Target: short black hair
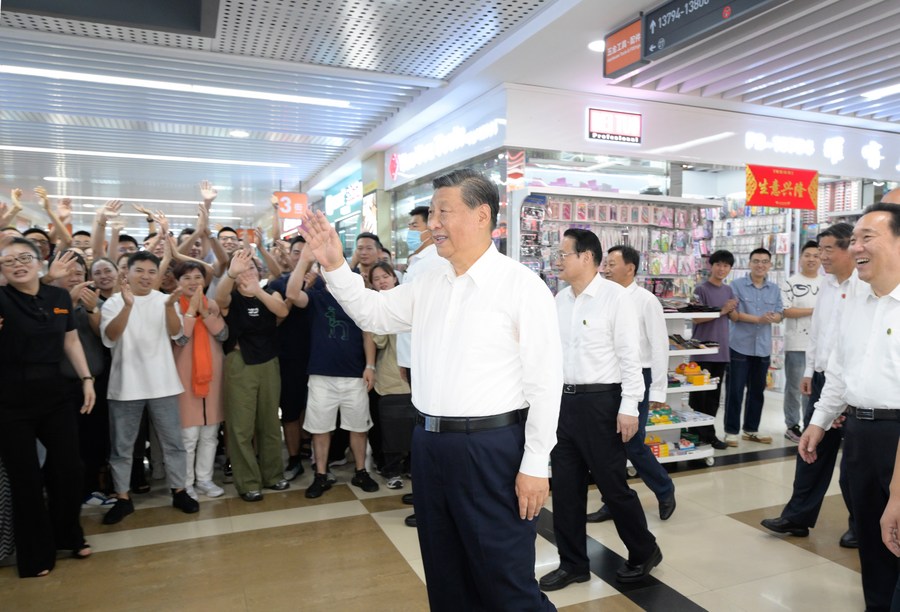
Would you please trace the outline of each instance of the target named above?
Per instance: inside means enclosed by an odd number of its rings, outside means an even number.
[[[900,236],[900,204],[880,202],[867,207],[863,212],[863,216],[874,212],[885,212],[890,214],[890,227],[892,234],[896,237]]]
[[[86,262],[83,256],[76,250],[71,248],[64,250],[61,254],[68,253],[66,252],[72,253],[74,259],[76,263],[80,264],[85,271],[86,275],[88,270]]]
[[[387,248],[382,245],[381,250],[381,252],[388,254],[391,258],[393,257],[391,251]]]
[[[231,232],[235,234],[236,235],[238,235],[236,230],[228,226],[224,226],[218,231],[217,236],[217,237],[221,235],[222,232]]]
[[[762,247],[758,247],[750,252],[749,257],[753,258],[753,255],[759,254],[763,254],[767,256],[771,260],[772,257],[770,251]]]
[[[180,231],[178,238],[180,239],[182,237],[186,235],[192,235],[196,231],[194,228],[190,227],[186,227]]]
[[[842,250],[847,250],[849,247],[853,229],[852,225],[845,222],[841,222],[828,227],[817,235],[817,239],[820,243],[824,237],[833,237],[835,240],[835,245]]]
[[[298,235],[294,237],[290,240],[289,247],[292,248],[295,244],[300,243],[301,243],[305,244],[306,242],[305,238],[301,235],[298,234]]]
[[[569,237],[573,239],[575,243],[575,249],[577,253],[591,252],[595,265],[599,266],[602,260],[603,254],[602,247],[598,236],[593,231],[576,228],[570,228],[564,231],[564,237]]]
[[[42,235],[47,239],[49,243],[50,237],[48,233],[44,230],[40,228],[36,227],[30,227],[23,232],[23,236],[27,238],[29,235],[33,234],[38,233]]]
[[[107,257],[98,257],[92,260],[90,268],[90,272],[92,273],[94,268],[97,264],[101,262],[105,262],[111,265],[114,270],[117,270],[117,266],[116,263]]]
[[[12,241],[6,246],[11,246],[17,244],[21,245],[26,246],[32,251],[37,259],[40,260],[41,254],[39,248],[33,241],[23,237],[16,236],[12,238]]]
[[[625,264],[632,264],[634,267],[634,274],[637,275],[639,269],[640,259],[640,255],[638,251],[632,247],[627,245],[616,245],[608,249],[607,253],[610,254],[614,252],[620,252],[623,260]]]
[[[131,254],[128,258],[127,266],[129,270],[138,262],[143,261],[149,261],[155,264],[158,269],[160,265],[160,259],[149,251],[139,251]]]
[[[183,261],[176,264],[173,269],[173,275],[176,279],[180,279],[184,275],[192,270],[198,270],[204,278],[204,283],[207,280],[205,267],[198,262],[192,261]]]
[[[151,233],[150,233],[145,237],[144,242],[146,242],[158,235],[158,232],[153,232]]]
[[[137,248],[139,245],[137,240],[133,237],[129,235],[125,234],[120,234],[118,238],[119,243],[126,242],[132,242]]]
[[[355,242],[358,244],[359,241],[366,238],[374,240],[377,246],[378,247],[382,247],[381,241],[377,235],[373,233],[369,232],[362,232],[357,235]]]
[[[489,205],[491,213],[491,229],[495,229],[497,225],[497,220],[499,213],[499,193],[497,185],[478,172],[470,169],[459,169],[433,179],[432,184],[434,189],[453,187],[459,187],[462,200],[470,209],[474,209],[483,204]]]
[[[735,262],[735,257],[729,250],[721,249],[712,253],[709,259],[710,266],[714,265],[721,262],[733,267]]]
[[[377,261],[370,269],[368,275],[368,280],[371,285],[372,283],[372,277],[373,273],[376,269],[380,269],[390,275],[394,277],[399,285],[399,280],[397,277],[396,272],[392,265],[388,262],[382,261]]]
[[[426,223],[429,216],[429,207],[423,205],[413,208],[409,213],[409,217],[421,216]]]
[[[79,231],[75,231],[72,235],[72,239],[73,238],[77,236],[84,236],[91,237],[91,233],[85,230],[77,230]]]
[[[814,240],[808,240],[802,247],[800,250],[801,255],[805,250],[812,248],[818,249],[819,247],[818,243]]]

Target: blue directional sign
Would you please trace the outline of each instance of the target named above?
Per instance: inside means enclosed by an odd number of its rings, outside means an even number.
[[[643,21],[642,58],[646,60],[656,59],[683,47],[687,44],[737,22],[773,3],[781,0],[672,0],[644,14]]]

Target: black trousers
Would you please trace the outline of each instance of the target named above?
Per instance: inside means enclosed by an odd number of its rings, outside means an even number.
[[[107,492],[103,489],[112,490],[111,477],[106,478],[105,488],[100,480],[100,473],[108,470],[110,447],[109,419],[107,395],[109,372],[105,371],[96,377],[95,384],[96,400],[93,410],[88,414],[80,414],[79,410],[83,402],[83,393],[80,385],[76,380],[77,392],[69,399],[78,423],[80,454],[84,467],[84,474],[81,497],[85,498],[94,491]]]
[[[80,522],[82,476],[82,464],[80,460],[76,412],[72,410],[71,396],[79,394],[79,383],[57,378],[40,380],[17,380],[5,376],[1,382],[4,396],[0,400],[0,451],[11,485],[18,570],[21,577],[29,577],[54,568],[57,549],[74,550],[85,541]],[[46,447],[47,458],[42,472],[38,459],[36,444],[38,440]],[[43,500],[46,485],[47,503]]]
[[[554,606],[540,590],[534,574],[537,517],[531,521],[520,519],[515,484],[524,448],[524,422],[495,429],[471,433],[434,433],[417,425],[413,433],[412,472],[415,484],[414,505],[430,607],[433,612],[482,611],[507,611],[514,612],[556,610]]]
[[[843,428],[833,428],[826,431],[824,437],[817,448],[817,460],[809,465],[797,454],[792,496],[782,512],[781,517],[807,527],[815,527],[825,495],[830,484],[843,436]],[[814,372],[812,379],[812,388],[804,414],[804,427],[808,427],[814,411],[814,406],[820,396],[825,383],[825,373]],[[843,460],[839,481],[845,503],[850,509],[849,486]],[[853,517],[851,510],[849,524],[855,532]]]
[[[689,404],[692,410],[714,417],[716,416],[720,402],[721,392],[725,382],[724,377],[728,362],[713,362],[697,361],[700,367],[709,370],[711,378],[719,377],[720,381],[715,390],[691,393],[689,397]],[[698,435],[702,441],[709,441],[716,437],[714,424],[692,427],[690,430]]]
[[[582,573],[590,571],[586,547],[586,519],[589,476],[600,490],[603,500],[611,512],[619,536],[628,549],[629,561],[636,564],[645,562],[654,551],[656,540],[648,529],[646,519],[639,497],[626,483],[626,451],[620,434],[616,433],[617,416],[621,398],[621,390],[594,393],[563,394],[557,434],[557,444],[551,454],[553,493],[553,522],[560,558],[560,568],[569,572]]]
[[[855,523],[858,540],[863,588],[867,612],[889,611],[898,577],[898,560],[884,545],[881,538],[880,521],[889,497],[889,489],[900,431],[900,421],[887,420],[863,421],[850,416],[845,423],[844,458],[849,485],[851,508]]]

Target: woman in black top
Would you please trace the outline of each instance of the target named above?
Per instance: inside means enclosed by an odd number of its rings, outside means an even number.
[[[281,454],[281,431],[278,415],[280,384],[276,330],[278,319],[286,317],[289,309],[279,294],[265,291],[260,285],[260,269],[249,251],[242,250],[235,253],[227,271],[218,284],[216,299],[228,325],[229,335],[223,346],[226,354],[224,372],[225,418],[229,454],[231,459],[235,487],[244,501],[258,501],[262,499],[261,488],[284,490],[290,485],[283,477],[284,466]],[[253,444],[255,438],[259,458],[258,463]]]
[[[92,553],[85,541],[80,523],[82,467],[79,455],[76,416],[68,399],[81,389],[83,393],[82,414],[92,411],[95,398],[93,383],[72,315],[72,301],[67,291],[40,283],[38,273],[41,267],[40,252],[28,239],[12,238],[0,250],[0,271],[9,283],[0,289],[0,383],[4,392],[0,395],[0,453],[10,478],[13,500],[18,569],[20,577],[45,576],[55,566],[56,549],[71,550],[75,558],[84,559]],[[68,381],[60,376],[60,362],[68,356],[81,381]],[[47,457],[42,475],[35,446],[38,440],[47,448]],[[44,503],[42,482],[46,487],[49,504]]]

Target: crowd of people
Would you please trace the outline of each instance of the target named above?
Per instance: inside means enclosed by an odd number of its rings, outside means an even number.
[[[135,510],[130,495],[150,489],[141,475],[147,447],[171,490],[173,507],[187,513],[199,512],[198,495],[222,496],[212,468],[221,445],[229,459],[222,472],[245,502],[261,501],[264,489],[282,491],[303,471],[301,458],[311,457],[314,476],[305,497],[322,497],[336,481],[328,464],[349,449],[356,467],[349,484],[371,493],[381,487],[365,468],[368,448],[389,489],[401,488],[409,470],[416,479],[415,512],[406,523],[417,527],[432,609],[554,609],[544,593],[591,578],[584,531],[589,520],[612,520],[629,553],[616,578],[623,583],[643,581],[663,558],[638,497],[625,480],[626,457],[657,497],[662,521],[675,512],[675,485],[642,444],[649,408],[665,400],[667,342],[661,306],[634,283],[641,255],[626,244],[609,247],[602,275],[603,251],[596,233],[567,229],[554,259],[566,286],[554,299],[538,276],[498,252],[491,240],[499,209],[498,188],[478,173],[462,170],[435,179],[431,206],[412,210],[408,238],[411,255],[403,284],[376,234],[360,233],[349,265],[340,238],[321,213],[307,217],[298,237],[265,250],[261,230],[243,240],[233,228],[210,229],[208,216],[217,192],[204,181],[196,226],[173,236],[164,213],[145,210],[149,231],[142,244],[119,230],[120,201],[98,209],[91,231],[69,232],[70,203],[52,207],[43,188],[33,190],[52,221],[51,230],[14,228],[23,191],[13,190],[13,207],[0,206],[0,356],[6,391],[0,409],[0,486],[11,490],[19,575],[44,576],[53,569],[58,549],[84,560],[92,554],[78,519],[82,503],[108,506],[102,523],[115,525]],[[888,609],[898,583],[900,507],[896,357],[900,354],[892,329],[900,329],[900,207],[886,201],[869,208],[855,227],[836,223],[800,249],[799,272],[779,287],[767,279],[773,256],[763,247],[750,253],[750,273],[726,285],[735,257],[726,250],[711,254],[709,279],[696,289],[695,301],[723,315],[695,320],[694,339],[718,343],[719,351],[701,363],[715,378],[725,376],[724,442],[710,425],[697,430],[702,441],[720,449],[746,442],[769,444],[773,438],[759,430],[772,351],[772,325],[787,319],[785,437],[799,445],[793,495],[780,517],[762,521],[772,532],[802,537],[814,526],[843,440],[842,489],[851,519],[840,545],[859,548],[867,609]],[[559,568],[534,580],[536,520],[548,494],[551,465],[555,497],[553,524],[560,557]],[[692,408],[715,417],[721,398],[718,390],[691,394]],[[587,482],[596,483],[606,504],[597,513],[586,514]]]
[[[342,461],[349,445],[357,470],[350,483],[370,493],[381,487],[366,470],[368,431],[377,424],[370,414],[370,394],[396,402],[411,424],[407,374],[396,366],[396,338],[364,334],[345,313],[303,254],[304,239],[276,240],[266,249],[259,229],[242,237],[231,227],[210,228],[209,217],[217,192],[204,180],[196,224],[174,236],[164,213],[134,206],[146,219],[148,232],[143,241],[122,232],[123,202],[111,201],[98,208],[90,230],[71,227],[71,203],[64,198],[53,207],[43,187],[32,192],[48,215],[51,229],[31,228],[21,232],[13,225],[22,208],[23,190],[12,190],[12,205],[0,205],[0,348],[7,391],[0,405],[0,506],[0,559],[14,552],[20,576],[43,576],[53,569],[57,550],[70,550],[80,560],[92,554],[78,519],[83,504],[104,507],[103,524],[116,524],[135,511],[132,496],[152,489],[145,467],[166,480],[174,508],[186,513],[199,512],[199,495],[215,498],[226,493],[214,474],[217,459],[223,461],[223,476],[247,503],[262,500],[264,490],[283,491],[303,470],[301,458],[311,458],[318,475],[305,494],[318,498],[335,481],[328,464]],[[356,269],[369,286],[388,289],[399,281],[377,236],[365,232],[357,238]],[[408,444],[381,452],[378,431],[372,441],[376,467],[390,488],[403,488]]]

